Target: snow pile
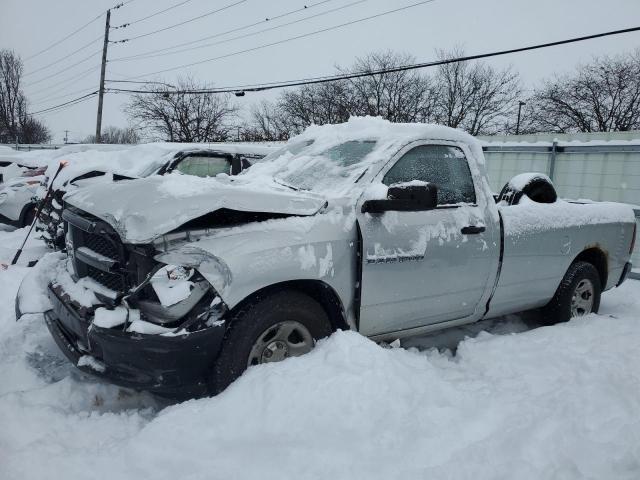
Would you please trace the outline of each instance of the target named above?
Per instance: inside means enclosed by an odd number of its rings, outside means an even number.
[[[42,479],[54,471],[62,479],[182,478],[423,478],[490,479],[498,478],[637,479],[640,475],[640,322],[640,283],[631,281],[603,297],[602,314],[514,335],[482,334],[460,341],[455,356],[448,351],[384,349],[353,332],[336,333],[307,356],[253,368],[220,396],[164,407],[151,397],[104,384],[77,372],[57,350],[39,315],[27,315],[18,324],[14,321],[12,299],[25,268],[13,267],[0,275],[0,477],[10,479]],[[523,329],[518,319],[514,329],[502,327],[503,333]]]
[[[0,233],[1,237],[0,244],[0,263],[10,263],[26,237],[29,227],[14,229],[4,224],[0,224]],[[45,253],[49,251],[44,243],[39,239],[37,234],[33,231],[26,244],[22,254],[19,260],[19,264],[25,265],[42,257]]]

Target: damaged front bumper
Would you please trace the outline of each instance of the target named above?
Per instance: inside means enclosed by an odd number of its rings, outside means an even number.
[[[120,328],[103,328],[92,323],[93,317],[86,309],[76,307],[60,287],[49,285],[48,294],[53,308],[45,313],[46,324],[59,348],[80,370],[124,387],[148,391],[164,396],[179,398],[202,396],[211,393],[208,379],[215,360],[219,352],[225,331],[223,324],[209,326],[199,331],[173,334],[145,334],[126,331]]]

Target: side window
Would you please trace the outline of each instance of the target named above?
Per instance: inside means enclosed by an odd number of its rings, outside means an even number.
[[[177,170],[185,174],[202,177],[208,177],[217,175],[220,173],[230,173],[230,163],[225,157],[213,157],[191,156],[183,159],[177,166]]]
[[[473,181],[465,155],[460,148],[442,145],[422,145],[412,149],[399,159],[396,163],[386,174],[383,180],[384,184],[389,185],[419,180],[435,184],[438,188],[438,203],[441,205],[461,203],[475,203],[476,199]]]

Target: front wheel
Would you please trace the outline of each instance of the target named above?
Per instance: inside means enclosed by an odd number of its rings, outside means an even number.
[[[231,319],[229,329],[225,337],[220,354],[213,369],[212,388],[215,393],[221,392],[244,372],[250,366],[280,361],[290,357],[299,356],[309,352],[315,345],[316,341],[331,334],[332,330],[327,313],[319,303],[304,293],[290,290],[278,292],[257,300],[240,309]]]
[[[34,206],[29,206],[23,217],[22,226],[22,227],[26,227],[31,226],[31,224],[35,221],[36,215],[36,207]]]
[[[577,261],[570,266],[551,301],[544,309],[544,323],[551,324],[568,321],[572,318],[586,315],[590,313],[597,313],[599,308],[602,287],[597,269],[589,262]]]

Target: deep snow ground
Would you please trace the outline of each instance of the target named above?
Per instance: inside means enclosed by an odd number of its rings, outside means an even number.
[[[23,242],[28,231],[28,227],[16,229],[7,225],[0,223],[0,263],[10,263],[16,252]],[[39,259],[43,255],[48,252],[46,245],[38,238],[39,234],[34,230],[26,243],[21,256],[18,262],[19,265],[27,265],[30,261]]]
[[[632,281],[604,295],[600,314],[552,327],[532,328],[536,323],[514,316],[405,342],[423,349],[384,349],[352,332],[335,334],[307,356],[252,369],[220,396],[167,406],[148,395],[131,392],[87,378],[74,370],[57,350],[38,314],[15,323],[12,298],[27,267],[19,266],[0,272],[0,479],[114,479],[127,478],[182,479],[303,478],[602,479],[640,479],[640,282]],[[436,350],[434,346],[455,348],[455,355],[449,350]]]

